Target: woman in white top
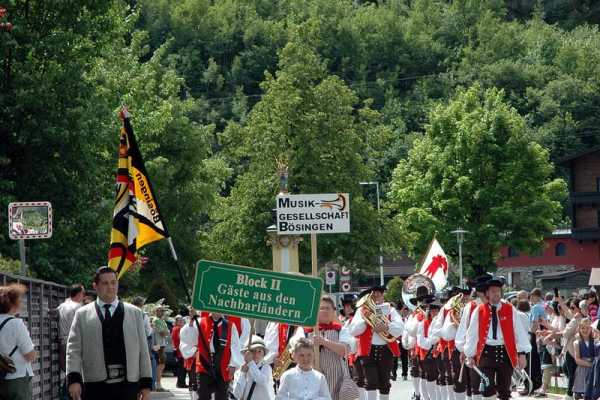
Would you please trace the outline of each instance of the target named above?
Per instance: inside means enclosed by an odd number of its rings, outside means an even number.
[[[297,366],[287,371],[282,375],[277,395],[275,400],[331,400],[329,390],[325,376],[321,373],[313,369],[313,363],[314,353],[313,344],[309,339],[301,338],[295,342],[293,350],[293,359]]]
[[[255,335],[253,338],[248,350],[244,355],[245,363],[240,370],[236,371],[233,387],[233,393],[236,400],[273,400],[275,397],[271,366],[264,361],[265,356],[268,351],[264,342],[260,337]]]
[[[32,397],[32,380],[33,374],[31,362],[37,357],[30,335],[22,319],[14,317],[19,313],[21,306],[21,298],[26,292],[25,286],[18,284],[10,284],[12,285],[0,287],[0,325],[2,328],[0,331],[0,352],[5,355],[10,355],[15,367],[15,372],[7,374],[5,378],[0,384],[0,400],[30,400]]]

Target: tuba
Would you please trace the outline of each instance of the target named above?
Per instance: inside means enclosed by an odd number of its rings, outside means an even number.
[[[384,315],[379,307],[375,303],[372,297],[372,293],[369,293],[357,301],[356,306],[357,308],[362,307],[370,311],[367,317],[364,313],[363,316],[367,324],[373,327],[378,324],[382,323],[388,325],[390,324],[390,320]],[[383,332],[378,334],[387,342],[390,343],[395,342],[397,338],[393,336],[388,332]]]
[[[460,316],[463,306],[464,308],[464,301],[463,303],[464,293],[460,293],[450,298],[450,307],[451,305],[450,317],[453,324],[457,326],[460,324]]]
[[[288,343],[283,353],[283,354],[278,355],[279,365],[278,367],[273,367],[272,375],[274,380],[279,381],[282,375],[289,367],[292,363],[291,345]]]
[[[404,303],[411,311],[415,311],[418,307],[412,304],[410,300],[414,299],[416,296],[417,288],[422,287],[426,287],[429,295],[435,295],[435,287],[433,281],[428,277],[422,274],[416,273],[407,278],[403,283],[402,290],[402,299]]]

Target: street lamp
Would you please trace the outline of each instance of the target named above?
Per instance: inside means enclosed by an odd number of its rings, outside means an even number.
[[[459,248],[459,285],[462,289],[463,285],[463,274],[462,253],[462,245],[464,241],[464,234],[469,232],[460,227],[459,228],[451,232],[451,233],[456,234]]]
[[[371,181],[369,182],[360,182],[358,183],[362,186],[366,186],[373,185],[376,187],[376,202],[378,214],[379,216],[380,210],[380,197],[379,182]],[[384,286],[384,279],[383,258],[381,246],[381,244],[379,247],[379,258],[380,280],[380,285]],[[378,239],[381,240],[381,238]]]

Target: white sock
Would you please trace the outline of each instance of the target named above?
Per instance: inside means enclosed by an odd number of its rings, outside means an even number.
[[[482,397],[483,400],[495,400],[497,399],[496,395],[492,395],[494,396],[486,397]]]
[[[379,400],[389,400],[389,394],[381,394],[380,392],[379,396]]]
[[[421,400],[429,400],[429,397],[427,389],[427,382],[425,379],[421,378],[419,380],[419,393],[421,397]]]
[[[446,385],[446,389],[448,394],[448,399],[451,400],[455,400],[455,393],[452,385]]]
[[[377,400],[377,390],[369,390],[371,391],[366,391],[367,396],[367,400]]]
[[[459,392],[454,392],[454,399],[457,400],[467,400],[466,394],[465,392],[457,393]]]
[[[418,377],[413,377],[412,384],[413,382],[414,393],[418,396],[420,396],[420,380],[422,380]]]
[[[473,394],[472,396],[472,400],[482,400],[483,398],[481,394]]]
[[[434,381],[433,382],[427,381],[426,384],[427,393],[430,400],[440,400],[437,398],[436,385]]]
[[[436,397],[439,400],[446,400],[446,399],[443,393],[443,389],[442,386],[438,385],[436,381],[435,385]]]
[[[358,388],[359,394],[358,400],[367,400],[366,390],[364,388],[360,387]]]

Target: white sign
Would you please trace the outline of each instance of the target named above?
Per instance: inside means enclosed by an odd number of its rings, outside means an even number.
[[[10,203],[8,209],[8,214],[9,238],[14,240],[25,239],[37,239],[50,238],[52,235],[52,208],[50,202],[18,202],[14,203]]]
[[[336,275],[335,271],[327,271],[326,274],[326,285],[334,285],[336,281]]]
[[[278,234],[298,234],[321,233],[350,233],[349,195],[346,193],[341,194],[323,194],[301,195],[278,195],[276,200],[277,220],[277,230]]]
[[[351,283],[349,282],[343,282],[341,285],[341,290],[344,292],[349,292],[351,289]]]

